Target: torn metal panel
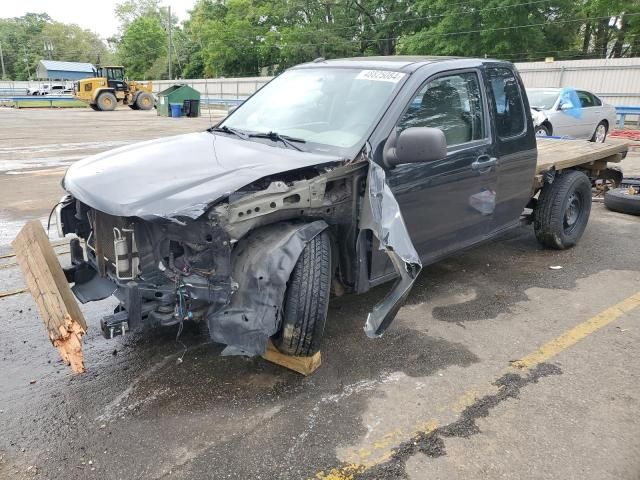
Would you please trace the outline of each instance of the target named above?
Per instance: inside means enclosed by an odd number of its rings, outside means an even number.
[[[214,341],[227,344],[224,355],[262,355],[265,351],[268,339],[277,332],[281,322],[282,306],[288,280],[299,257],[307,243],[327,228],[328,224],[321,220],[310,223],[299,223],[285,222],[270,225],[252,232],[238,243],[232,252],[232,278],[239,285],[228,305],[221,309],[210,309],[207,318],[211,337]]]
[[[385,251],[390,258],[399,276],[385,298],[375,306],[369,314],[365,326],[365,333],[370,337],[377,337],[382,335],[393,319],[412,288],[414,282],[421,270],[422,264],[409,235],[396,199],[386,181],[386,175],[384,169],[374,162],[370,161],[367,183],[368,201],[364,202],[360,230],[370,229],[379,240],[381,250]]]
[[[63,180],[64,188],[75,198],[97,210],[114,216],[137,217],[151,220],[157,218],[198,218],[216,201],[259,179],[272,175],[306,167],[342,163],[344,159],[334,156],[280,148],[261,143],[220,136],[207,132],[200,132],[137,143],[89,157],[70,166]]]

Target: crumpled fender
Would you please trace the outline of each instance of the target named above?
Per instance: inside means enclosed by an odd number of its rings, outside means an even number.
[[[368,337],[380,337],[395,317],[399,309],[406,299],[414,283],[422,268],[421,260],[412,242],[405,224],[397,201],[386,181],[386,174],[384,169],[374,162],[370,161],[367,183],[367,197],[364,202],[360,226],[360,230],[370,229],[379,241],[380,247],[390,258],[399,276],[384,299],[374,306],[367,318],[364,330]]]
[[[283,302],[288,280],[306,244],[328,227],[326,221],[318,220],[311,223],[280,222],[252,231],[235,246],[232,255],[232,278],[238,285],[230,303],[222,309],[216,311],[212,309],[206,314],[211,340],[228,345],[221,354],[226,355],[262,355],[265,351],[268,339],[277,332],[281,323]]]

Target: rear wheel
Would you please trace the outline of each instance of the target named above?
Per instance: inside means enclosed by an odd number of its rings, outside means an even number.
[[[109,92],[103,92],[97,97],[96,103],[98,110],[103,111],[114,111],[117,105],[117,100],[115,95]]]
[[[534,228],[536,237],[541,244],[549,248],[558,249],[565,249],[574,246],[580,239],[586,227],[590,213],[592,198],[591,183],[584,173],[571,170],[556,176],[553,182],[544,186],[534,209]]]
[[[331,266],[331,246],[329,234],[325,231],[318,235],[308,242],[298,260],[290,277],[283,304],[283,319],[281,327],[278,333],[271,340],[278,350],[286,354],[298,356],[310,356],[316,353],[319,349],[325,326],[330,292]]]
[[[608,129],[606,122],[605,123],[604,121],[599,123],[591,139],[591,141],[595,142],[596,143],[604,143],[605,140],[607,135]]]
[[[138,95],[135,101],[135,105],[141,110],[149,110],[153,108],[154,104],[153,96],[147,92],[142,92],[138,94]]]

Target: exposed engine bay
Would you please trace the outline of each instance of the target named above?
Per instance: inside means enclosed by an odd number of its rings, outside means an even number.
[[[311,167],[259,179],[216,203],[201,218],[161,218],[151,221],[133,217],[114,216],[94,209],[69,195],[60,202],[57,211],[60,234],[77,234],[72,250],[72,267],[65,272],[78,299],[84,303],[115,295],[120,303],[113,315],[106,316],[101,323],[103,334],[109,338],[134,330],[157,326],[170,326],[186,321],[207,321],[213,339],[230,345],[224,353],[253,355],[263,353],[267,339],[277,331],[280,321],[282,300],[289,276],[306,242],[327,228],[336,240],[334,282],[339,293],[353,291],[356,278],[356,255],[357,219],[353,213],[359,211],[365,189],[368,162],[358,162],[337,167]]]

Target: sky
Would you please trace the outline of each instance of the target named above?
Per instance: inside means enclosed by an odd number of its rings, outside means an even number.
[[[28,13],[47,13],[53,20],[65,23],[74,23],[97,34],[104,39],[117,33],[118,23],[113,13],[118,0],[101,0],[97,1],[77,0],[0,0],[0,18],[18,17]],[[160,4],[171,8],[173,13],[181,20],[185,20],[187,16],[187,11],[193,7],[195,0],[161,0]]]

